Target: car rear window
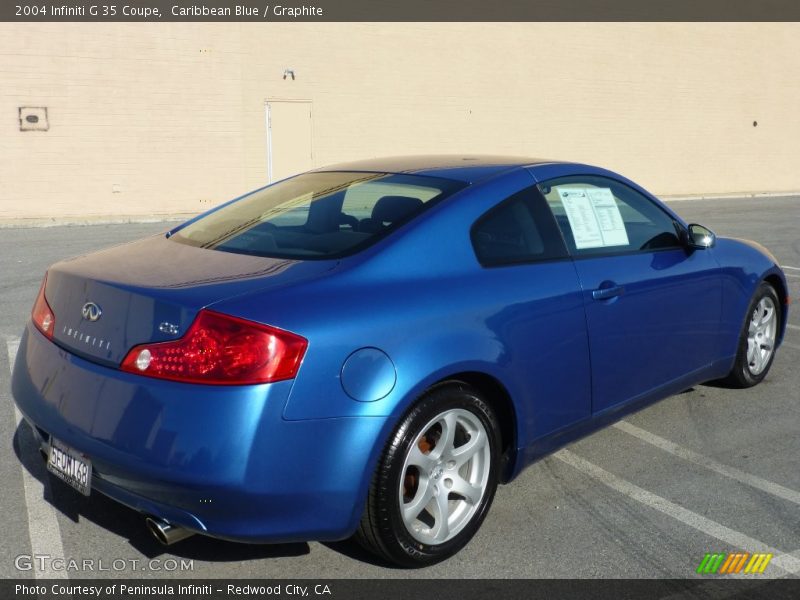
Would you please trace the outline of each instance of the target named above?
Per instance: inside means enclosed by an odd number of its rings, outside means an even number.
[[[464,187],[465,183],[432,177],[400,174],[339,172],[320,172],[304,174],[258,190],[195,221],[175,232],[170,239],[180,243],[222,251],[278,258],[321,259],[335,258],[356,252],[372,244],[438,201]]]

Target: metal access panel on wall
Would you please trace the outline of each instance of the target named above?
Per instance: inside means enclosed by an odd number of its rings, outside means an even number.
[[[313,168],[312,127],[312,102],[308,100],[276,100],[266,100],[267,156],[268,180],[271,183]]]

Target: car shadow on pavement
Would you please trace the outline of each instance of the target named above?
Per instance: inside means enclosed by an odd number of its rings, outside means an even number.
[[[396,570],[406,570],[406,569],[383,560],[366,550],[353,539],[331,542],[320,542],[321,544],[334,552],[363,563],[387,569]]]
[[[310,548],[307,543],[267,544],[250,544],[225,541],[197,535],[167,547],[156,541],[148,531],[142,515],[97,492],[88,497],[83,496],[55,477],[48,473],[36,439],[29,425],[24,421],[17,427],[13,440],[13,448],[24,469],[43,485],[43,499],[76,524],[83,518],[129,541],[130,545],[147,558],[151,559],[164,555],[210,562],[225,562],[284,557],[300,556],[310,553]]]

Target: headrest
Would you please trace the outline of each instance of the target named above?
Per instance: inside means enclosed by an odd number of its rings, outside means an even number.
[[[380,223],[388,222],[392,223],[403,219],[409,216],[421,207],[423,203],[419,198],[404,196],[382,196],[376,203],[372,211],[371,218]]]

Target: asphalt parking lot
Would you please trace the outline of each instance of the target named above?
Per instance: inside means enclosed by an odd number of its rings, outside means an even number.
[[[455,558],[416,574],[425,577],[537,578],[541,577],[692,578],[705,552],[772,552],[775,556],[762,577],[797,577],[800,572],[800,374],[800,315],[795,303],[785,341],[765,382],[749,391],[700,386],[667,399],[581,441],[527,469],[514,483],[500,488],[490,514],[475,539]],[[404,577],[408,574],[376,563],[350,542],[277,545],[242,545],[197,536],[167,549],[157,544],[146,531],[142,517],[96,493],[87,499],[48,478],[27,425],[19,424],[9,392],[10,364],[46,267],[58,259],[165,230],[166,224],[128,224],[0,230],[0,481],[0,504],[4,514],[0,548],[0,577],[246,577],[287,578]],[[800,197],[680,200],[671,205],[688,220],[707,225],[719,235],[752,238],[768,247],[786,268],[793,298],[800,298]],[[34,554],[81,561],[94,559],[93,570],[63,571],[46,564],[44,571],[17,569],[30,563],[22,557]],[[175,572],[169,559],[189,561],[192,568]],[[101,558],[107,570],[97,571]]]

